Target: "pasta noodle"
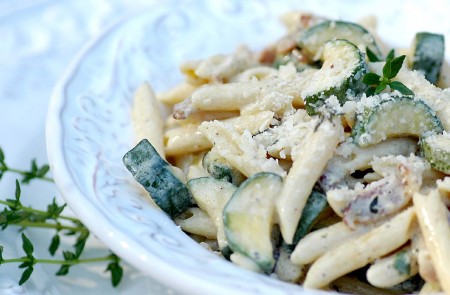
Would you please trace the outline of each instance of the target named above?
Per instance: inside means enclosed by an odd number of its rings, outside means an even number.
[[[410,239],[411,235],[412,223],[415,217],[415,211],[411,207],[385,224],[378,227],[364,235],[354,239],[348,240],[337,247],[326,253],[313,263],[307,274],[304,284],[305,287],[316,288],[324,287],[335,279],[341,276],[364,266],[378,258],[389,253],[405,243]]]
[[[394,286],[404,281],[418,273],[418,265],[411,248],[407,246],[407,248],[374,262],[373,266],[370,266],[367,272],[367,279],[369,283],[375,286],[382,288],[389,288]],[[406,259],[406,263],[410,264],[408,271],[403,272],[399,272],[396,266],[396,263],[398,259],[398,255],[403,255]]]
[[[433,284],[439,284],[436,272],[428,249],[425,244],[422,233],[418,232],[414,237],[412,244],[415,250],[417,257],[419,267],[419,271],[420,275],[427,283]]]
[[[290,258],[290,252],[285,249],[281,248],[279,256],[274,272],[277,276],[280,279],[287,282],[295,283],[299,282],[304,275],[306,268],[304,265],[298,264],[293,263]]]
[[[352,230],[342,222],[340,222],[335,224],[310,233],[298,243],[294,251],[291,255],[291,260],[297,264],[304,265],[312,263],[325,253],[346,241],[347,240],[357,237],[361,235],[369,229],[361,228],[358,230]]]
[[[211,141],[207,139],[199,129],[199,125],[193,124],[183,127],[177,127],[166,131],[164,135],[165,142],[165,154],[169,156],[179,155],[197,152],[208,149],[212,147]],[[273,113],[269,111],[265,111],[258,114],[245,116],[236,117],[224,120],[223,121],[228,124],[232,124],[236,130],[240,132],[247,130],[254,134],[268,127],[271,122],[273,117]]]
[[[448,211],[441,199],[440,193],[436,190],[432,190],[429,194],[425,195],[417,192],[414,196],[414,203],[419,219],[419,224],[423,233],[425,242],[430,254],[440,285],[445,292],[450,293],[450,268],[448,267],[450,263],[450,229],[448,219]]]
[[[187,97],[192,94],[192,92],[198,88],[194,85],[185,82],[180,84],[166,92],[162,92],[157,94],[157,99],[162,102],[166,104],[171,105],[178,103],[182,101]]]
[[[234,54],[228,55],[218,55],[212,56],[203,60],[191,61],[184,62],[180,67],[181,72],[185,73],[192,85],[193,84],[202,84],[208,82],[221,82],[226,81],[242,71],[256,66],[257,62],[250,51],[245,47],[243,46],[238,48]]]
[[[343,131],[340,120],[336,119],[331,122],[325,121],[320,125],[316,132],[312,132],[306,139],[308,146],[302,146],[295,156],[292,167],[287,175],[283,189],[277,203],[277,209],[281,232],[286,243],[292,243],[293,237],[304,206],[309,196],[316,181],[325,167],[327,161],[331,158],[336,147],[343,135]],[[319,152],[323,155],[318,160],[314,155]],[[302,181],[301,187],[297,184]],[[322,144],[327,141],[327,145]]]
[[[198,208],[189,208],[183,215],[179,217],[174,220],[176,224],[180,226],[184,231],[206,237],[206,238],[215,239],[217,235],[217,230],[209,216],[205,212]]]
[[[164,148],[162,133],[163,135],[163,123],[159,105],[157,102],[155,94],[148,83],[143,83],[136,92],[134,98],[134,103],[132,109],[132,116],[137,142],[145,138],[149,140],[149,141],[161,155],[164,155]]]
[[[212,147],[211,143],[202,134],[195,125],[185,127],[181,127],[168,130],[164,135],[166,144],[165,147],[165,154],[169,156],[179,155],[196,152],[208,149]]]
[[[432,294],[439,293],[441,291],[439,285],[440,284],[434,283],[427,283],[429,282],[425,283],[422,289],[420,290],[419,294]]]

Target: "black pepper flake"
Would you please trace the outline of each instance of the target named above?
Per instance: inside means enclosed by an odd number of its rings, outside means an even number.
[[[375,213],[374,214],[378,213],[379,209],[378,211],[378,196],[374,198],[370,204],[369,208],[371,213]]]

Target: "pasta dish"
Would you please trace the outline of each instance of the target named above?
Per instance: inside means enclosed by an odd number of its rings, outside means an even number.
[[[149,193],[155,204],[189,235],[203,246],[241,267],[305,287],[365,294],[384,294],[450,292],[450,131],[450,91],[446,88],[446,73],[440,71],[445,52],[443,35],[429,32],[417,33],[409,49],[390,50],[383,47],[370,22],[358,23],[326,19],[309,13],[291,12],[281,17],[288,33],[257,53],[242,45],[234,53],[212,56],[201,60],[187,61],[179,66],[186,80],[167,92],[155,94],[146,82],[135,93],[132,115],[137,145],[124,156],[123,162],[136,179]],[[160,107],[161,102],[173,110],[166,118]]]

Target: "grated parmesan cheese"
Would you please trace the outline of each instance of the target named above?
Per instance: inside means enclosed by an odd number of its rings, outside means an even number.
[[[298,110],[292,110],[285,113],[280,124],[268,129],[261,133],[256,135],[254,139],[257,143],[265,147],[266,151],[272,156],[279,157],[285,159],[291,156],[291,151],[293,147],[303,145],[307,134],[314,130],[317,120],[310,117],[303,108]]]
[[[211,141],[219,154],[229,162],[229,163],[248,177],[256,173],[263,172],[272,172],[284,177],[286,173],[281,167],[276,159],[266,157],[266,150],[264,146],[255,141],[250,131],[245,129],[241,134],[230,124],[219,121],[203,122],[199,127],[199,131]]]

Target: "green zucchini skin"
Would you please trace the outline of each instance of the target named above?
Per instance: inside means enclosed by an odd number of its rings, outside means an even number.
[[[424,102],[417,98],[405,96],[393,96],[388,99],[381,99],[376,106],[366,107],[361,113],[357,113],[356,122],[351,134],[355,143],[359,146],[363,147],[378,143],[388,138],[408,136],[419,137],[426,132],[442,133],[444,129],[442,123],[436,116],[434,111]],[[404,114],[408,114],[407,118]]]
[[[299,241],[309,233],[311,229],[317,221],[322,212],[329,208],[326,195],[322,193],[317,191],[313,191],[309,197],[305,206],[298,224],[298,226],[293,239],[293,244],[288,246],[292,250]]]
[[[202,161],[203,166],[208,172],[211,176],[219,180],[223,180],[231,183],[238,186],[247,178],[239,170],[233,167],[227,162],[225,158],[221,157],[219,154],[209,151],[211,152],[206,153]]]
[[[172,172],[170,164],[163,160],[148,140],[145,139],[140,142],[132,149],[124,155],[123,162],[127,169],[131,172],[134,177],[149,193],[154,202],[166,213],[172,218],[176,217],[189,208],[193,202],[191,195],[186,185]]]
[[[445,41],[443,35],[426,32],[420,32],[415,35],[412,47],[413,55],[412,53],[411,69],[420,71],[424,73],[425,77],[430,83],[435,84],[438,82],[443,61],[445,57]]]
[[[325,21],[309,28],[302,33],[299,38],[298,45],[305,53],[311,57],[315,57],[325,42],[334,39],[344,39],[358,46],[362,45],[370,49],[374,53],[376,54],[379,59],[382,59],[382,53],[373,36],[363,27],[355,23],[344,21]]]
[[[317,73],[317,78],[313,77],[311,84],[312,90],[307,91],[304,98],[305,102],[305,107],[309,115],[314,115],[318,113],[318,108],[322,106],[329,97],[334,95],[342,106],[348,99],[349,95],[355,97],[364,92],[366,87],[362,82],[363,77],[368,71],[364,55],[355,45],[346,40],[338,39],[325,42],[323,49],[323,53],[321,59],[324,62],[321,69]],[[336,82],[336,78],[341,80]],[[343,66],[347,68],[338,68]]]
[[[282,179],[278,174],[264,172],[253,175],[241,184],[225,207],[223,213],[226,238],[231,249],[235,252],[242,254],[256,262],[264,273],[272,273],[275,263],[274,253],[272,242],[272,231],[274,223],[275,201],[281,191],[282,185]]]
[[[450,174],[450,136],[447,134],[424,134],[419,142],[421,153],[426,160],[430,163],[431,167],[446,174]]]
[[[424,286],[425,282],[421,277],[419,273],[402,282],[390,288],[391,290],[395,292],[399,292],[401,294],[413,294],[419,290]]]
[[[309,115],[313,115],[318,114],[318,108],[322,106],[329,97],[335,95],[342,106],[347,101],[349,96],[357,97],[364,92],[366,87],[362,82],[363,76],[368,72],[365,55],[360,50],[364,50],[363,47],[368,48],[380,59],[382,59],[382,54],[374,38],[366,29],[359,25],[351,22],[341,21],[325,21],[306,30],[299,36],[298,46],[304,55],[311,60],[316,60],[320,59],[324,64],[320,71],[325,70],[331,65],[339,64],[339,60],[351,58],[356,59],[358,63],[347,63],[352,68],[349,74],[346,70],[340,84],[329,80],[336,76],[335,72],[329,70],[324,73],[324,77],[320,77],[313,82],[317,84],[316,89],[313,93],[306,93],[303,98],[305,102],[305,107]],[[335,62],[333,62],[333,52],[339,47],[344,47],[348,49],[334,56]],[[334,46],[329,46],[331,41]],[[327,60],[331,61],[325,64]]]

